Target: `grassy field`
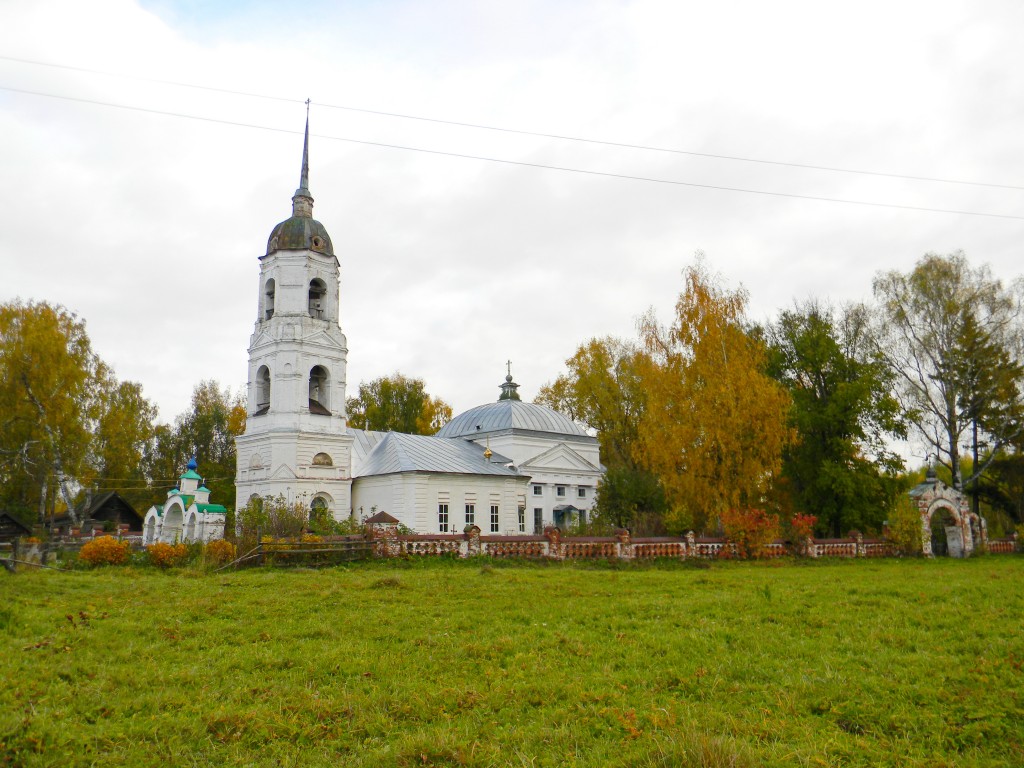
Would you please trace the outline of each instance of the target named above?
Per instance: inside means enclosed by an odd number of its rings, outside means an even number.
[[[257,570],[217,574],[124,569],[0,574],[0,765],[199,765],[742,766],[1024,766],[1024,557],[996,556],[965,561],[880,561],[635,567],[461,563],[368,563],[324,570]]]

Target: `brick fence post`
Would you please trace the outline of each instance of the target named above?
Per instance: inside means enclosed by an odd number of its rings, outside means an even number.
[[[544,528],[544,535],[548,541],[548,556],[551,558],[561,560],[563,557],[561,545],[560,529],[554,526],[549,526]]]
[[[617,529],[615,533],[617,543],[618,557],[621,559],[634,559],[633,547],[631,541],[630,532],[626,529]]]
[[[366,526],[366,536],[373,544],[374,555],[378,557],[398,557],[401,553],[401,547],[398,537],[397,524],[389,523],[371,523]]]
[[[696,541],[695,533],[691,530],[686,533],[685,540],[686,541],[685,548],[685,557],[689,557],[692,558],[697,556],[696,547]]]
[[[467,543],[467,557],[472,557],[482,555],[481,530],[477,525],[473,524],[466,527],[464,533]]]
[[[859,532],[855,532],[856,550],[856,557],[866,557],[866,549],[864,544],[863,533]]]

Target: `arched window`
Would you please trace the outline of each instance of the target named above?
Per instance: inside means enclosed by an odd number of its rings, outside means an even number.
[[[311,413],[318,413],[324,415],[330,415],[330,384],[328,371],[322,366],[317,365],[311,369],[309,377],[309,408]]]
[[[333,459],[326,453],[320,452],[313,456],[312,463],[313,466],[326,466],[328,467],[333,466]]]
[[[266,321],[273,317],[275,309],[275,282],[273,278],[270,278],[265,285],[264,314]]]
[[[310,282],[308,294],[308,310],[311,317],[319,319],[323,319],[326,315],[326,285],[321,279],[315,278]]]
[[[328,501],[322,496],[316,496],[312,499],[311,506],[311,511],[315,514],[322,514],[329,509]]]
[[[268,412],[270,405],[271,383],[270,372],[268,367],[264,365],[259,368],[257,372],[256,383],[256,415]]]

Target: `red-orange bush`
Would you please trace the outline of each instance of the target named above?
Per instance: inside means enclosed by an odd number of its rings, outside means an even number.
[[[224,539],[216,539],[208,543],[205,548],[205,554],[208,560],[219,565],[232,561],[235,557],[236,553],[236,548],[233,543]]]
[[[729,510],[720,516],[726,538],[737,546],[741,557],[750,558],[758,558],[766,556],[768,547],[779,535],[779,515],[769,513],[762,509],[746,509],[742,510]]]
[[[794,542],[798,540],[802,541],[813,536],[814,527],[818,518],[814,515],[799,513],[794,513],[791,518],[789,526]]]
[[[128,559],[130,548],[129,543],[120,541],[111,536],[102,536],[91,540],[83,545],[79,553],[79,559],[91,565],[117,565],[125,563]]]
[[[150,563],[162,568],[167,568],[181,564],[188,555],[188,549],[184,543],[180,543],[172,545],[164,542],[159,542],[146,548]]]

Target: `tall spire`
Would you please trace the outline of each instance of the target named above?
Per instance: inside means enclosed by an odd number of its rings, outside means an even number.
[[[310,100],[306,99],[307,110],[302,161],[300,184],[293,197],[293,216],[301,216],[311,218],[312,214],[313,199],[308,187],[309,166],[308,159],[309,127],[309,114]]]

